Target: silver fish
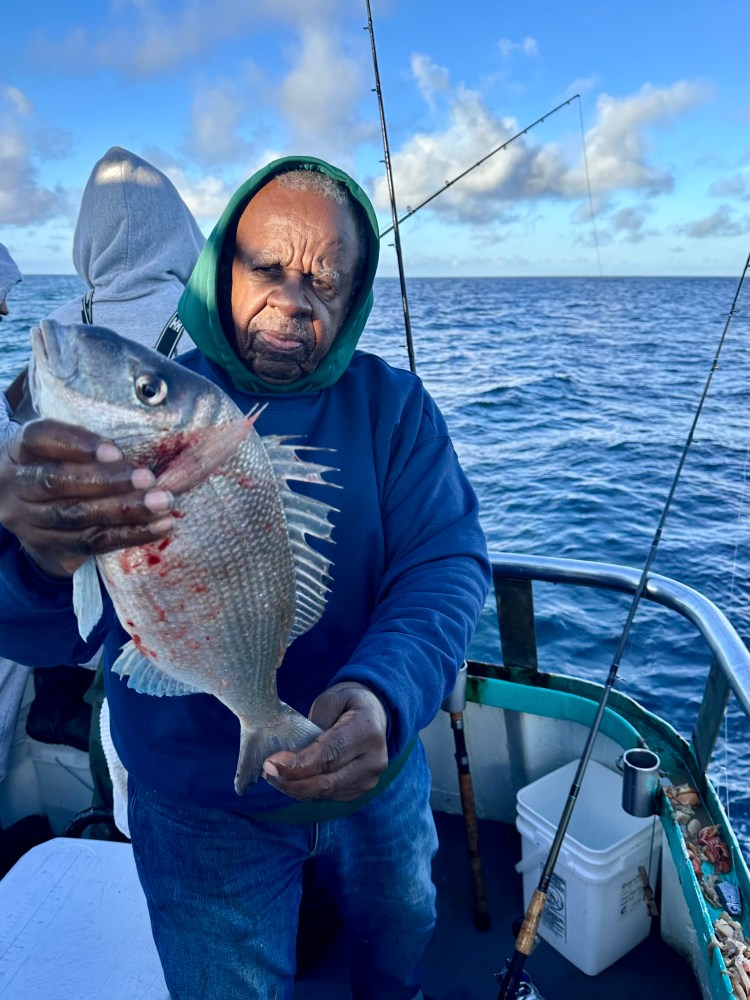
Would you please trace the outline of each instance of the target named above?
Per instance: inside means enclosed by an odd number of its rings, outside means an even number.
[[[258,412],[245,416],[218,386],[149,349],[101,327],[61,324],[49,319],[32,330],[31,386],[35,406],[40,415],[83,426],[115,441],[127,459],[153,469],[157,486],[175,493],[175,528],[167,538],[97,557],[95,562],[121,623],[131,637],[112,669],[137,691],[160,697],[204,692],[215,696],[238,717],[241,729],[235,788],[238,795],[259,778],[265,757],[280,749],[302,749],[322,731],[277,697],[275,674],[290,643],[316,623],[324,610],[331,563],[308,544],[305,535],[331,540],[330,506],[289,489],[289,479],[322,484],[328,467],[301,460],[288,438],[258,435],[253,426]],[[85,637],[101,615],[101,593],[93,560],[88,560],[74,575],[74,602],[81,632]]]

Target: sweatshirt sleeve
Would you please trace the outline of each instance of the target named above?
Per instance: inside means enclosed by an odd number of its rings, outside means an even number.
[[[85,663],[97,652],[112,616],[111,604],[105,600],[105,612],[86,643],[80,636],[72,604],[72,584],[70,580],[53,579],[42,572],[26,554],[15,536],[0,525],[0,655],[31,667]]]
[[[355,680],[366,685],[380,697],[389,715],[388,745],[391,756],[400,752],[436,715],[443,701],[452,690],[489,590],[491,573],[484,534],[479,523],[477,498],[460,466],[442,417],[428,396],[416,434],[400,433],[401,443],[394,449],[382,502],[385,549],[385,570],[367,631],[348,662],[331,681]]]

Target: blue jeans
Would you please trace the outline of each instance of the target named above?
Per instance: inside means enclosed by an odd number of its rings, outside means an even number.
[[[355,1000],[414,1000],[421,997],[420,962],[435,925],[435,890],[431,880],[431,862],[438,844],[429,802],[430,775],[419,741],[399,775],[381,794],[353,814],[321,823],[298,824],[264,823],[247,817],[170,800],[130,779],[130,830],[138,873],[147,901],[155,940],[172,1000],[288,1000],[293,996],[297,926],[303,863],[314,857],[317,877],[336,896],[352,945],[352,995]]]

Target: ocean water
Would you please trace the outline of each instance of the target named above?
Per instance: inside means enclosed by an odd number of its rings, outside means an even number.
[[[444,413],[458,453],[479,497],[490,549],[643,566],[733,300],[738,279],[557,278],[539,279],[413,279],[407,284],[418,372]],[[652,570],[688,585],[717,603],[747,642],[750,633],[748,446],[750,439],[750,384],[748,332],[748,287],[745,283],[676,492]],[[667,720],[688,739],[691,735],[711,659],[705,644],[685,620],[642,602],[615,686]],[[581,589],[539,585],[536,590],[540,668],[605,681],[627,613],[629,598]],[[11,316],[0,324],[0,378],[9,381],[28,357],[28,326],[83,290],[77,277],[28,276],[10,295]],[[745,851],[750,857],[750,728],[732,702],[713,757],[711,774]],[[376,283],[376,305],[360,345],[400,367],[408,367],[399,282],[383,278]],[[470,653],[481,660],[501,657],[492,607],[486,609]]]

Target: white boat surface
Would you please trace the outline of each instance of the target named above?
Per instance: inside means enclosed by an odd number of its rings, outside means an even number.
[[[691,740],[614,688],[556,872],[536,947],[525,965],[541,997],[551,1000],[629,997],[728,1000],[742,996],[737,961],[743,961],[744,943],[728,953],[721,935],[721,909],[704,896],[688,851],[696,853],[696,830],[714,827],[732,862],[719,879],[736,887],[743,911],[738,923],[750,940],[750,880],[746,860],[706,771],[729,697],[750,717],[750,652],[720,609],[693,589],[651,573],[644,598],[686,618],[701,635],[706,649],[706,681]],[[576,676],[575,665],[562,663],[554,674],[537,667],[533,592],[541,583],[591,587],[633,595],[641,572],[631,567],[495,553],[492,562],[502,650],[502,663],[469,662],[464,704],[461,694],[422,734],[433,774],[432,802],[441,842],[433,873],[438,890],[438,928],[425,960],[425,993],[435,1000],[476,1000],[498,996],[495,975],[514,951],[513,921],[521,916],[546,855],[569,782],[570,765],[580,757],[603,687]],[[4,827],[32,813],[48,816],[55,836],[25,853],[0,883],[0,999],[5,1000],[70,1000],[97,995],[113,1000],[163,1000],[167,997],[129,844],[62,835],[91,801],[87,754],[71,748],[37,744],[26,736],[21,715],[8,778],[0,786],[0,822]],[[657,816],[636,820],[622,811],[620,760],[625,749],[645,746],[659,755],[662,788],[689,785],[699,798],[691,831],[662,789]],[[348,997],[346,935],[319,925],[294,993],[302,1000]],[[478,826],[478,856],[471,861],[456,765],[456,718],[463,724]],[[474,927],[480,887],[491,926],[485,931]],[[644,867],[659,915],[651,915],[640,867]],[[715,863],[697,855],[702,881],[714,874]],[[535,786],[545,792],[530,806]],[[597,782],[592,794],[585,795],[586,782]],[[584,841],[596,829],[595,846]],[[604,964],[594,975],[585,969]]]

